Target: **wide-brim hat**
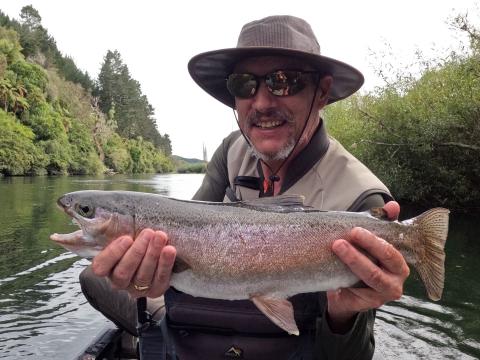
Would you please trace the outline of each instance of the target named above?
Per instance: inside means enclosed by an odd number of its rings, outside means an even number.
[[[309,24],[302,19],[291,16],[272,16],[263,19],[251,22],[243,26],[238,39],[237,47],[205,52],[195,56],[188,62],[188,68],[191,76],[200,87],[215,98],[231,108],[235,108],[235,99],[229,92],[226,85],[226,79],[233,71],[236,64],[245,58],[261,56],[287,56],[305,60],[323,74],[328,74],[334,77],[328,100],[329,104],[347,97],[354,93],[362,86],[364,79],[362,73],[353,67],[338,60],[321,55],[319,44]]]

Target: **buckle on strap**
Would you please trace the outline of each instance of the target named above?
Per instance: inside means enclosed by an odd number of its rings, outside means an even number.
[[[137,299],[137,332],[140,337],[142,333],[142,332],[149,328],[152,325],[156,323],[153,319],[152,315],[148,312],[147,307],[147,301],[146,297],[142,297]]]

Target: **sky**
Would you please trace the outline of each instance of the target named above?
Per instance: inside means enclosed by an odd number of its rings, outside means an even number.
[[[209,159],[224,137],[237,128],[232,110],[201,90],[188,74],[187,63],[196,54],[212,50],[235,47],[241,27],[248,22],[272,15],[292,15],[300,17],[310,23],[320,44],[322,54],[345,62],[357,68],[364,74],[366,80],[361,92],[369,91],[384,84],[374,70],[383,67],[385,62],[391,64],[394,69],[406,69],[415,59],[415,52],[420,49],[427,57],[443,55],[457,48],[464,39],[447,24],[455,14],[468,12],[472,17],[480,13],[478,0],[405,0],[401,1],[375,0],[368,1],[278,0],[244,0],[240,1],[212,0],[186,1],[120,0],[0,0],[0,9],[9,16],[18,19],[21,7],[31,5],[38,10],[42,18],[42,24],[54,38],[60,51],[73,58],[78,67],[96,78],[107,50],[118,50],[134,79],[140,82],[142,90],[155,110],[155,115],[160,133],[169,134],[174,154],[189,158],[202,158],[205,144]]]

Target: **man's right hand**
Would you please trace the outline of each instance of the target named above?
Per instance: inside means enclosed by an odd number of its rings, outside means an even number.
[[[164,232],[145,229],[134,240],[129,236],[122,236],[118,238],[111,243],[94,258],[92,264],[92,270],[98,276],[108,276],[114,288],[127,290],[133,297],[141,297],[145,296],[153,298],[161,296],[169,287],[171,273],[176,254],[176,249],[172,246],[167,244],[168,238]]]

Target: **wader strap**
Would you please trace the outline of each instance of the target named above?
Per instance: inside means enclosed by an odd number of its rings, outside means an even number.
[[[159,360],[177,360],[178,358],[173,337],[169,331],[167,323],[167,315],[164,316],[160,322],[155,321],[147,310],[147,301],[145,297],[137,298],[138,323],[137,328],[139,339],[139,344],[140,360],[148,360],[152,359]]]
[[[147,301],[146,297],[142,297],[137,299],[137,331],[139,336],[141,336],[143,331],[144,331],[150,327],[151,325],[155,323],[156,322],[152,319],[152,315],[148,312],[147,307]]]

